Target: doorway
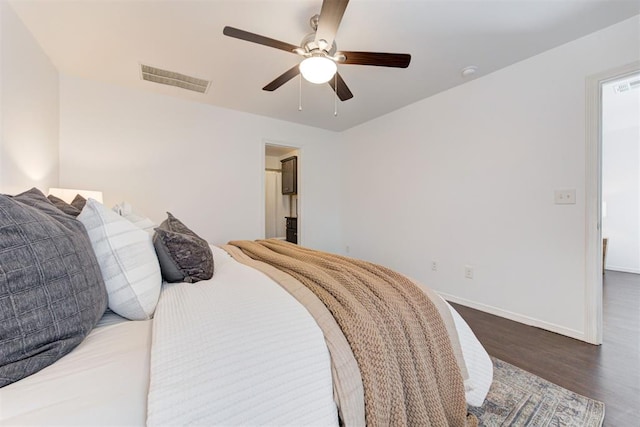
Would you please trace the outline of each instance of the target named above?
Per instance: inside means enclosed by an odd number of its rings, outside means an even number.
[[[602,225],[603,247],[603,272],[610,270],[636,274],[640,274],[640,72],[602,84]]]
[[[286,161],[293,157],[298,158],[300,149],[294,147],[266,143],[264,152],[265,176],[265,238],[275,238],[283,240],[292,241],[292,237],[295,236],[294,244],[299,242],[299,225],[298,221],[300,193],[297,188],[294,192],[288,191],[284,195],[283,176],[283,165],[288,169],[290,162]],[[298,171],[296,161],[296,179]],[[290,170],[285,170],[285,174],[289,174]]]
[[[605,264],[602,225],[604,214],[609,215],[609,205],[605,205],[607,212],[603,212],[603,184],[602,180],[603,164],[603,87],[609,83],[626,79],[640,73],[640,60],[623,66],[586,78],[586,143],[585,218],[586,222],[585,273],[585,317],[584,338],[587,342],[598,345],[602,344],[603,338],[603,273]]]

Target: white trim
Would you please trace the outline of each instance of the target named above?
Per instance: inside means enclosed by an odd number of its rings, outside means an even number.
[[[602,156],[601,125],[602,109],[601,90],[602,84],[612,80],[616,80],[640,70],[640,60],[623,66],[587,77],[586,81],[585,154],[585,297],[585,341],[594,344],[602,344],[603,317],[602,310],[602,246],[601,223],[601,172]]]
[[[627,273],[640,274],[640,269],[636,269],[623,267],[615,266],[607,266],[606,269],[608,271],[613,271]]]
[[[585,304],[584,312],[585,321],[585,340],[594,344],[602,344],[603,315],[602,310],[602,259],[599,255],[602,251],[601,216],[601,158],[601,86],[602,76],[591,76],[586,79],[586,114],[585,181]]]
[[[583,332],[547,322],[541,320],[505,310],[492,306],[472,301],[442,292],[437,293],[446,300],[484,312],[521,323],[563,335],[580,340],[585,341],[585,335]]]
[[[266,236],[266,179],[264,171],[266,167],[266,146],[267,142],[263,139],[261,146],[261,151],[260,158],[261,164],[260,168],[261,172],[259,181],[261,188],[259,193],[260,195],[259,211],[260,225],[260,234],[261,238],[265,238]]]

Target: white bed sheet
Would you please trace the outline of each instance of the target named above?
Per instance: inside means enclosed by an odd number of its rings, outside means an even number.
[[[78,347],[55,363],[31,376],[0,389],[0,426],[45,426],[49,425],[70,426],[144,426],[146,419],[146,401],[149,379],[149,351],[151,343],[151,321],[129,321],[111,313],[104,316],[100,323]]]
[[[54,364],[27,378],[0,389],[0,426],[32,425],[95,426],[145,426],[147,419],[147,396],[149,388],[149,375],[152,321],[128,321],[112,313],[104,316],[98,325],[77,348]],[[481,405],[492,382],[493,369],[490,358],[469,327],[455,310],[450,307],[458,333],[470,378],[466,395],[468,404],[476,406]],[[237,263],[219,248],[214,248],[215,267],[223,272],[225,263]],[[233,279],[226,275],[214,275],[211,281],[215,283],[221,276],[226,282]]]
[[[493,364],[488,354],[468,325],[454,308],[447,303],[452,315],[458,334],[466,367],[469,375],[469,379],[465,383],[466,388],[465,395],[467,403],[472,406],[482,406],[493,380]]]

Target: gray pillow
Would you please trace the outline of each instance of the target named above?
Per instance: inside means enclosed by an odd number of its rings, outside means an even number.
[[[177,282],[182,281],[190,283],[209,279],[213,276],[214,268],[213,256],[209,244],[187,227],[170,213],[166,213],[169,217],[159,225],[155,230],[153,241],[160,265],[163,278],[168,282]]]
[[[48,195],[47,197],[50,202],[59,209],[65,213],[72,216],[76,217],[80,214],[81,210],[75,207],[61,199],[53,195]]]
[[[86,199],[78,193],[74,198],[71,203],[71,205],[81,211],[84,207],[86,203]]]
[[[107,306],[107,296],[105,286],[85,228],[80,222],[56,208],[40,191],[35,188],[14,197],[0,194],[0,304],[0,388],[32,374],[53,363],[69,352],[80,343],[100,319]]]

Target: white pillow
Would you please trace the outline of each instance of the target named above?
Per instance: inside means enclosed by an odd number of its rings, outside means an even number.
[[[153,229],[158,226],[150,219],[139,213],[134,211],[130,203],[124,201],[116,205],[111,209],[134,224],[138,227],[146,231],[151,234],[155,233]]]
[[[122,316],[132,320],[144,320],[152,317],[159,297],[162,281],[160,268],[150,235],[133,224],[93,199],[89,199],[77,219],[83,223],[87,231],[102,273],[108,295],[108,305],[110,309]]]

